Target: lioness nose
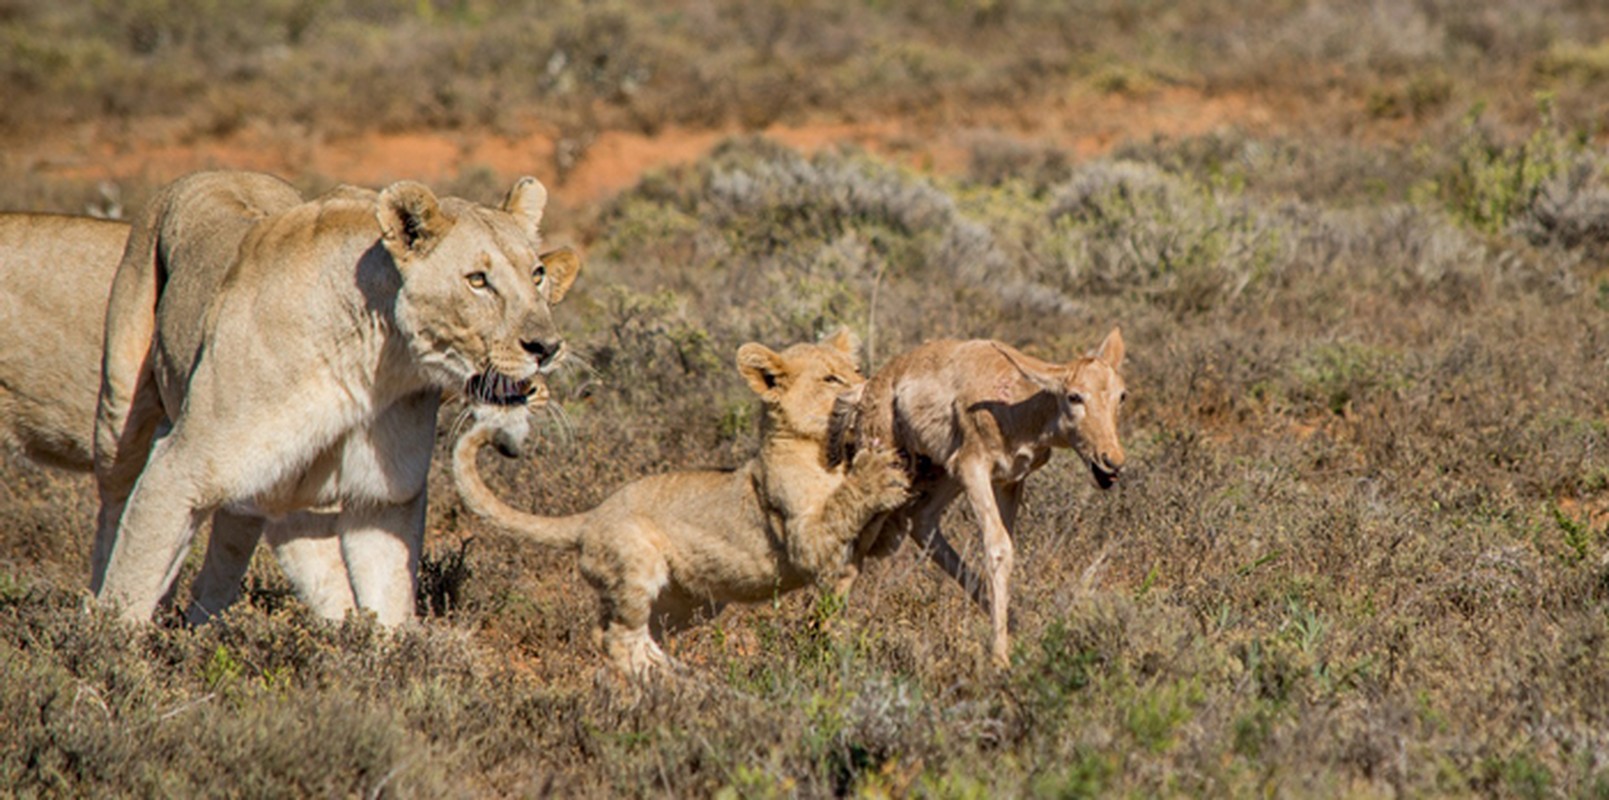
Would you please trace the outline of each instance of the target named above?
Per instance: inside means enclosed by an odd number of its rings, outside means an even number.
[[[545,362],[558,352],[562,344],[562,340],[557,338],[548,340],[535,339],[531,340],[522,340],[521,344],[523,349],[535,357],[539,363]]]

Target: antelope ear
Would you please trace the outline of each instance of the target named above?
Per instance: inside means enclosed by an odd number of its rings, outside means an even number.
[[[839,350],[853,360],[857,360],[857,355],[861,344],[859,338],[851,329],[846,326],[840,328],[822,342],[824,344]]]
[[[534,177],[526,176],[515,182],[503,204],[503,210],[526,221],[532,232],[537,231],[548,201],[548,193],[544,185]]]
[[[427,256],[453,226],[454,220],[442,210],[436,196],[424,185],[411,181],[401,181],[390,185],[380,192],[377,199],[376,214],[385,248],[399,264]]]
[[[564,247],[542,254],[538,257],[546,271],[550,304],[557,304],[562,301],[581,270],[582,260],[579,254],[569,247]]]
[[[738,349],[736,362],[739,370],[755,393],[768,400],[776,397],[783,382],[789,374],[784,360],[780,355],[766,347],[757,343],[748,343]]]
[[[1106,362],[1115,370],[1120,369],[1125,356],[1125,345],[1118,327],[1114,327],[1101,344],[1091,355]]]

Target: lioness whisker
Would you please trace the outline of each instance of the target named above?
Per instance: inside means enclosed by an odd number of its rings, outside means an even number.
[[[574,425],[562,407],[555,403],[549,403],[543,407],[554,427],[558,429],[558,438],[566,447],[573,446],[576,436]]]
[[[462,431],[465,423],[472,417],[472,409],[466,405],[459,409],[451,426],[449,438],[456,438]]]
[[[601,377],[601,373],[596,368],[587,358],[578,354],[573,350],[567,348],[564,352],[561,367],[568,367],[572,364],[579,367],[592,375]]]

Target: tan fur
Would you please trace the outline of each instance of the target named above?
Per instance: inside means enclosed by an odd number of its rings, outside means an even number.
[[[373,610],[385,625],[413,617],[413,578],[423,531],[424,490],[441,390],[467,391],[494,370],[505,390],[556,365],[563,348],[548,307],[573,281],[578,261],[539,276],[539,226],[547,191],[532,178],[519,181],[500,210],[435,195],[418,183],[400,182],[378,192],[344,186],[305,204],[287,184],[264,174],[215,172],[190,175],[161,190],[131,235],[108,302],[101,393],[96,416],[96,471],[102,498],[91,588],[131,619],[147,619],[171,585],[199,521],[218,511],[192,617],[205,617],[230,602],[266,519],[281,564],[317,613],[337,618],[354,607]],[[478,417],[523,429],[523,397],[474,405]]]
[[[93,463],[93,423],[102,346],[102,323],[112,279],[131,226],[121,222],[66,215],[11,213],[0,215],[0,441],[42,464],[75,471],[89,471]]]
[[[908,482],[889,451],[862,451],[848,470],[824,463],[828,416],[836,397],[862,381],[852,359],[853,341],[845,331],[823,345],[796,345],[778,353],[751,342],[738,350],[738,367],[765,406],[759,455],[732,472],[688,471],[647,477],[624,486],[591,511],[565,517],[539,517],[510,508],[489,491],[479,476],[474,457],[486,436],[477,429],[463,437],[454,448],[454,476],[462,497],[472,510],[496,524],[539,544],[578,550],[581,573],[600,595],[602,639],[613,664],[627,673],[640,673],[667,662],[655,638],[687,624],[701,611],[713,616],[725,603],[763,601],[813,582],[829,583],[838,577],[861,530],[872,517],[904,503]]]
[[[1063,364],[1046,363],[994,341],[931,341],[897,357],[871,377],[857,403],[841,403],[834,413],[833,460],[843,458],[858,444],[874,442],[895,446],[915,474],[916,493],[910,504],[868,527],[840,589],[845,589],[864,557],[892,553],[904,532],[918,541],[941,568],[966,587],[975,601],[990,613],[993,627],[992,656],[1003,667],[1010,656],[1007,623],[1009,577],[1014,558],[1011,536],[1025,478],[1048,461],[1052,448],[1072,448],[1089,467],[1102,489],[1111,486],[1125,464],[1117,432],[1118,411],[1127,390],[1118,372],[1126,352],[1120,332],[1114,328],[1094,354]],[[989,584],[989,595],[939,530],[940,518],[951,500],[964,492],[981,527]]]

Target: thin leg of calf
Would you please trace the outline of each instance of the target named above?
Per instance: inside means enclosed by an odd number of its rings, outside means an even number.
[[[1009,607],[1009,580],[1014,560],[1014,548],[1009,534],[1002,521],[987,466],[968,468],[960,476],[975,516],[982,529],[992,605],[990,612],[993,634],[992,656],[997,665],[1004,666],[1009,663],[1008,611]]]

